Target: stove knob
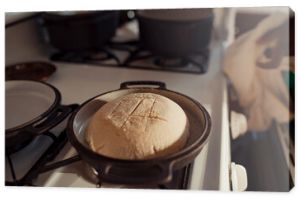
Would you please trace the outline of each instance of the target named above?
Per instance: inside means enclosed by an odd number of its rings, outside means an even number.
[[[231,181],[232,191],[240,191],[238,192],[245,191],[246,189],[248,184],[247,175],[246,169],[241,165],[237,164],[236,165],[233,161],[231,164],[231,174],[230,172],[231,177]]]
[[[233,139],[235,139],[241,135],[245,133],[246,133],[247,129],[247,120],[245,115],[241,113],[238,113],[234,111],[231,111],[231,116],[230,114],[231,122],[231,134]]]

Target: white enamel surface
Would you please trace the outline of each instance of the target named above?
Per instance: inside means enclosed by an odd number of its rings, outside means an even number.
[[[55,99],[55,94],[53,90],[47,86],[40,83],[33,82],[29,81],[8,81],[5,85],[5,121],[6,129],[15,128],[13,127],[19,126],[32,120],[39,116],[49,109],[52,104],[54,103]]]

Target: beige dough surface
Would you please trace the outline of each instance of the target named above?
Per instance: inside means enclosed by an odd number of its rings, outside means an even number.
[[[98,110],[91,119],[86,131],[86,140],[93,151],[106,156],[121,159],[127,159],[131,160],[146,159],[168,155],[178,151],[185,145],[189,133],[188,129],[189,125],[187,117],[182,108],[175,102],[161,95],[150,93],[133,93],[119,98],[107,103]]]

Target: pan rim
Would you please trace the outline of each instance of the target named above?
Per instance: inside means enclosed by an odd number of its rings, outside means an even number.
[[[49,115],[60,103],[61,99],[61,95],[57,88],[45,82],[33,80],[8,80],[4,82],[6,83],[9,82],[30,82],[34,84],[41,84],[44,86],[49,87],[54,93],[54,100],[47,110],[46,110],[38,116],[26,122],[8,129],[5,129],[5,134],[6,136],[10,136],[17,132],[18,132],[26,127],[31,125],[43,119]]]
[[[206,144],[208,140],[208,136],[210,135],[211,127],[211,119],[206,109],[200,103],[189,97],[181,93],[166,89],[153,88],[145,87],[140,87],[137,89],[142,89],[161,90],[174,93],[182,96],[193,102],[196,106],[200,109],[204,116],[204,124],[203,133],[200,138],[198,138],[195,142],[175,153],[165,156],[156,158],[146,159],[133,160],[123,159],[114,158],[99,154],[86,147],[80,142],[78,140],[73,127],[74,121],[76,116],[81,109],[87,104],[98,97],[102,96],[106,94],[122,90],[133,90],[138,88],[124,88],[109,91],[95,96],[89,99],[82,104],[73,112],[68,121],[67,128],[67,133],[69,140],[74,148],[78,151],[79,155],[83,153],[89,157],[92,157],[108,163],[131,164],[136,164],[155,163],[169,163],[173,162],[177,159],[180,158],[184,159],[188,155],[202,148]]]

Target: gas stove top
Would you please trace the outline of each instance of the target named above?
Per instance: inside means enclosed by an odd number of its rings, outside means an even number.
[[[229,190],[229,166],[230,158],[228,132],[226,132],[228,123],[226,105],[225,91],[226,85],[219,83],[223,80],[218,72],[210,70],[208,74],[204,76],[199,76],[191,74],[177,73],[169,73],[165,77],[165,72],[153,71],[145,72],[144,70],[111,68],[107,67],[95,67],[88,65],[61,64],[57,63],[58,69],[55,75],[48,80],[49,83],[58,88],[62,95],[62,103],[66,105],[75,103],[80,104],[89,98],[104,92],[116,89],[120,87],[120,83],[126,80],[134,80],[138,77],[145,80],[150,78],[159,81],[164,81],[169,89],[181,92],[201,102],[208,111],[212,119],[212,132],[208,143],[192,163],[176,173],[174,180],[169,185],[133,186],[107,184],[85,175],[92,169],[86,170],[86,165],[78,156],[76,151],[69,143],[65,141],[64,125],[51,131],[63,141],[61,147],[54,149],[54,154],[50,151],[49,155],[45,152],[51,143],[50,134],[43,136],[48,142],[48,147],[42,149],[31,163],[26,163],[30,161],[27,155],[31,155],[41,150],[37,149],[33,150],[29,148],[26,153],[22,153],[26,148],[19,152],[17,156],[12,155],[12,160],[22,158],[19,161],[20,167],[13,166],[20,172],[16,172],[16,179],[19,181],[14,181],[7,160],[6,167],[6,185],[28,185],[58,187],[99,187],[128,188],[132,187],[137,188],[206,189],[225,190]],[[36,163],[40,158],[46,161]],[[39,140],[39,148],[47,145],[41,145]],[[23,180],[24,175],[28,177]],[[28,167],[24,169],[25,164]],[[30,175],[26,175],[30,171]]]
[[[15,174],[13,178],[8,158],[6,158],[6,185],[30,185],[46,187],[69,187],[148,188],[177,188],[199,190],[218,190],[227,191],[231,190],[230,173],[230,144],[226,80],[221,71],[221,60],[225,47],[220,38],[213,38],[209,49],[188,58],[172,59],[161,58],[153,55],[139,46],[136,23],[130,23],[125,27],[117,30],[116,37],[109,43],[105,49],[89,52],[52,52],[50,60],[56,65],[57,71],[46,81],[59,90],[62,95],[62,105],[81,104],[90,98],[105,92],[118,89],[121,82],[136,80],[147,80],[160,81],[166,83],[168,89],[184,94],[200,102],[210,114],[212,121],[212,128],[209,140],[200,153],[192,163],[174,174],[174,180],[168,185],[129,186],[104,183],[95,176],[95,171],[82,161],[75,150],[68,141],[64,131],[66,122],[62,122],[60,126],[36,139],[40,148],[33,149],[27,146],[15,155],[8,155],[14,166]],[[45,54],[34,57],[49,61]],[[59,138],[59,143],[53,143],[55,137]],[[27,156],[32,154],[33,160]]]
[[[67,105],[76,103],[80,104],[92,97],[108,91],[114,90],[119,88],[121,82],[132,80],[149,80],[166,82],[167,88],[185,94],[198,101],[204,106],[209,113],[212,119],[212,128],[209,140],[192,164],[176,173],[174,181],[169,185],[133,186],[133,188],[175,188],[221,190],[230,191],[230,147],[228,122],[228,112],[226,94],[226,84],[225,79],[217,66],[219,66],[220,57],[222,56],[222,47],[218,42],[210,53],[209,65],[211,69],[201,76],[195,74],[181,73],[173,73],[166,71],[132,69],[117,67],[96,67],[90,64],[77,64],[66,62],[62,63],[58,62],[53,63],[57,66],[57,71],[49,78],[47,82],[57,88],[62,93],[62,104]],[[67,142],[57,149],[54,155],[50,155],[44,154],[49,146],[42,150],[31,163],[27,164],[30,160],[21,152],[13,158],[24,158],[19,161],[21,167],[13,167],[20,171],[16,173],[17,182],[13,180],[8,160],[6,163],[6,185],[28,185],[58,187],[89,187],[130,188],[132,186],[120,185],[113,185],[89,178],[85,175],[92,169],[86,170],[86,164],[81,161],[73,147]],[[60,129],[49,131],[64,137],[64,131],[65,126],[61,125]],[[34,165],[40,158],[45,159],[42,164]],[[45,138],[51,146],[51,140],[47,134]],[[35,169],[30,175],[26,175],[31,168]],[[33,151],[29,149],[27,152],[31,155]],[[28,167],[24,170],[25,163]],[[25,174],[26,179],[21,179]]]
[[[70,176],[75,175],[72,177],[79,181],[79,187],[107,187],[130,188],[164,189],[187,189],[190,179],[192,163],[183,168],[174,172],[172,181],[165,184],[158,183],[156,184],[130,185],[116,185],[103,182],[101,180],[100,172],[98,172],[83,161],[68,141],[65,128],[67,120],[66,118],[65,120],[51,131],[43,133],[37,137],[28,144],[15,152],[6,155],[5,185],[10,186],[49,186],[53,185],[58,186],[65,186],[65,176],[57,176],[57,174],[62,173],[68,174],[68,181],[71,181]],[[77,108],[77,104],[69,105],[73,110]],[[73,186],[77,186],[73,182]],[[45,179],[47,180],[45,184]]]
[[[107,45],[100,49],[85,51],[56,51],[50,55],[50,60],[55,61],[73,63],[90,64],[97,66],[104,66],[124,68],[133,68],[151,70],[169,71],[183,73],[201,74],[206,73],[208,69],[209,49],[204,49],[192,55],[181,57],[170,58],[154,55],[140,44],[138,37],[138,32],[137,23],[135,20],[124,25],[118,29],[115,37]],[[130,33],[128,38],[128,31],[132,32]]]

